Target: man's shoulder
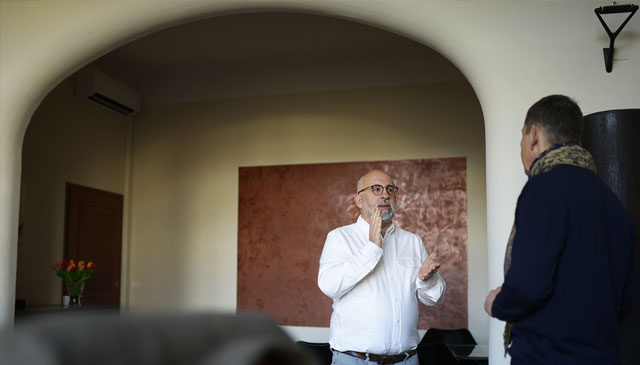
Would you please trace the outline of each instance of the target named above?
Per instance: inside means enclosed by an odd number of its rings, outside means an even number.
[[[571,165],[561,165],[549,171],[532,177],[527,183],[523,189],[521,196],[538,197],[546,197],[552,199],[567,201],[571,205],[578,207],[583,207],[588,205],[592,207],[598,206],[598,209],[591,210],[605,209],[612,214],[616,212],[622,215],[626,215],[631,216],[617,196],[596,174],[589,170]]]
[[[357,221],[353,223],[349,224],[335,228],[329,232],[343,231],[347,231],[356,229],[357,225]]]
[[[352,234],[359,231],[357,222],[353,223],[335,228],[330,231],[329,231],[328,235],[337,235]]]
[[[601,189],[606,187],[594,173],[587,169],[569,165],[559,165],[551,170],[537,175],[530,178],[523,189],[523,192],[558,192],[564,190],[568,190],[573,191],[577,187]]]

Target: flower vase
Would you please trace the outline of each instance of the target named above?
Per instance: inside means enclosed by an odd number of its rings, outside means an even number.
[[[81,306],[81,303],[80,298],[81,298],[85,283],[84,282],[82,283],[70,283],[72,284],[67,283],[67,291],[69,295],[70,299],[69,306],[71,308],[76,308]]]
[[[80,301],[80,297],[78,296],[70,296],[69,308],[70,307],[80,307],[81,305]]]

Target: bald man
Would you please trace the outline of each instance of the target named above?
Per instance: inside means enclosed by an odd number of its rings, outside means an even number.
[[[374,170],[365,174],[357,181],[354,203],[360,210],[360,215],[355,223],[335,229],[328,233],[320,261],[318,284],[323,293],[334,300],[330,327],[330,343],[333,353],[333,364],[418,364],[416,349],[420,339],[417,328],[418,318],[418,299],[427,306],[434,306],[441,302],[446,286],[445,282],[437,272],[439,267],[437,247],[429,256],[420,237],[395,226],[392,221],[396,210],[396,196],[398,189],[391,177],[383,171]]]

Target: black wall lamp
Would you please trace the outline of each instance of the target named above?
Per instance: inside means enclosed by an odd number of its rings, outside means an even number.
[[[605,29],[610,39],[610,43],[609,48],[604,48],[603,50],[605,62],[606,72],[609,73],[612,71],[615,39],[638,9],[640,6],[633,4],[617,5],[614,1],[611,6],[604,6],[594,9],[596,15]],[[612,33],[600,14],[616,14],[618,13],[630,13],[623,23],[618,28],[615,32]]]

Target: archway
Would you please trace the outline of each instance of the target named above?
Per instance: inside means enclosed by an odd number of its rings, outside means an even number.
[[[324,49],[319,54],[326,53],[331,53],[336,54],[321,62],[333,64],[336,57],[342,59],[349,58],[348,62],[340,64],[348,70],[338,70],[331,68],[325,70],[319,68],[315,69],[314,74],[320,74],[325,76],[338,74],[340,77],[336,78],[340,81],[340,84],[327,87],[326,84],[314,85],[310,89],[304,90],[296,90],[296,85],[291,83],[286,83],[285,87],[294,88],[283,91],[289,94],[294,93],[294,94],[314,92],[322,92],[324,86],[324,92],[328,89],[332,90],[341,89],[347,90],[356,88],[365,89],[377,88],[379,90],[374,93],[364,94],[370,97],[384,98],[388,99],[392,98],[391,94],[385,94],[381,89],[397,86],[397,84],[413,84],[432,83],[433,87],[441,89],[439,103],[447,103],[446,99],[455,100],[455,106],[458,111],[464,109],[471,109],[475,110],[475,120],[482,124],[480,112],[475,101],[472,105],[468,105],[466,101],[470,97],[475,100],[475,97],[469,85],[463,79],[455,79],[456,82],[462,82],[466,84],[463,89],[463,94],[451,94],[456,92],[457,88],[451,89],[447,84],[446,77],[448,72],[449,77],[461,78],[453,66],[444,60],[434,52],[412,41],[381,31],[348,22],[341,21],[334,19],[312,16],[276,14],[271,13],[269,14],[255,14],[235,15],[224,17],[213,18],[209,20],[205,20],[166,30],[136,42],[124,47],[120,50],[114,52],[109,56],[101,59],[95,62],[94,66],[98,67],[102,66],[104,71],[110,71],[111,75],[115,72],[119,77],[126,77],[127,74],[131,74],[136,65],[131,63],[129,67],[118,66],[114,68],[113,64],[125,57],[127,52],[132,52],[140,57],[138,52],[147,53],[154,52],[157,44],[162,44],[170,49],[174,49],[175,45],[173,47],[167,44],[169,38],[175,38],[179,28],[188,28],[187,33],[197,29],[197,33],[223,33],[227,38],[235,36],[231,32],[230,28],[242,29],[243,32],[254,33],[261,28],[265,29],[275,24],[279,24],[286,29],[292,28],[291,21],[299,27],[292,27],[299,32],[307,32],[306,39],[314,39],[316,36],[316,40],[311,42],[307,49],[325,48],[330,46],[324,43],[333,36],[329,35],[324,38],[318,39],[318,34],[329,29],[333,30],[337,34],[341,34],[343,38],[358,38],[350,43],[343,40],[337,45],[344,47],[346,44],[349,48],[358,47],[363,47],[360,49],[352,50],[353,53],[364,53],[359,59],[352,59],[354,56],[343,49],[335,50],[336,45],[331,46],[331,49]],[[459,153],[466,154],[457,147],[457,152],[450,152],[454,155],[441,154],[447,149],[456,150],[455,143],[461,143],[467,145],[471,145],[475,143],[483,144],[481,136],[484,132],[477,133],[471,132],[476,127],[467,126],[467,132],[472,135],[475,142],[469,144],[470,139],[464,136],[468,134],[458,134],[457,136],[444,134],[440,129],[440,120],[448,119],[448,125],[459,130],[466,128],[461,124],[457,127],[453,127],[452,119],[460,118],[460,115],[456,115],[455,111],[450,112],[449,115],[442,115],[442,109],[438,109],[435,104],[430,106],[434,110],[423,114],[425,119],[423,124],[432,123],[423,127],[430,132],[428,134],[418,133],[416,137],[421,138],[421,144],[431,145],[436,150],[434,151],[413,148],[405,151],[396,156],[402,156],[402,153],[407,154],[417,154],[423,157],[434,157],[459,156],[454,153]],[[483,291],[476,288],[486,286],[486,278],[483,273],[486,272],[484,266],[484,258],[486,254],[486,245],[483,240],[475,237],[484,237],[485,233],[478,225],[484,226],[485,225],[476,223],[475,230],[471,228],[469,236],[469,246],[473,250],[474,261],[469,265],[473,267],[473,275],[470,271],[470,288],[472,300],[469,301],[475,303],[480,303],[482,298],[477,295],[483,295]],[[484,151],[481,153],[470,153],[466,152],[471,158],[469,160],[469,184],[474,186],[473,193],[470,193],[471,205],[476,207],[474,212],[471,215],[471,221],[476,222],[480,222],[484,221],[484,196],[480,197],[478,193],[484,195],[484,175],[478,175],[478,172],[484,172]],[[368,70],[367,72],[378,75],[382,70],[375,69],[381,67],[380,62],[376,63],[367,63],[362,60],[365,58],[374,59],[372,58],[382,59],[387,62],[382,66],[388,70],[387,73],[400,72],[394,69],[398,67],[398,62],[402,63],[403,66],[412,68],[410,75],[401,73],[396,75],[385,75],[385,77],[378,79],[366,79],[363,85],[362,78],[358,75],[358,70],[348,64],[356,62],[359,68],[364,68]],[[429,102],[429,98],[433,98],[434,94],[423,91],[416,91],[414,87],[397,88],[391,92],[400,92],[412,98],[419,97],[425,98],[425,103]],[[477,323],[471,324],[475,331],[483,333],[478,338],[486,337],[486,328],[481,323],[486,321],[481,312],[479,317],[476,309],[473,320]],[[214,57],[227,58],[234,58],[235,54],[226,54],[232,52],[217,44],[214,48],[219,51]],[[412,130],[407,134],[403,134],[397,138],[402,138],[406,143],[412,143],[409,134],[415,135],[417,130]],[[271,50],[279,48],[277,44],[272,47],[273,40],[269,41],[262,38],[255,42],[261,44],[267,43],[271,46],[267,47]],[[303,79],[305,87],[309,88],[310,84],[317,83],[319,79],[307,77]],[[342,99],[348,97],[354,100],[355,93],[343,91],[341,95]],[[252,76],[255,83],[265,83],[259,81],[262,74],[253,72]],[[418,68],[421,64],[429,66],[427,71],[416,72],[414,68]],[[333,160],[337,159],[349,158],[353,155],[346,156],[345,153],[351,152],[342,152],[342,156],[332,157]],[[437,135],[444,138],[446,141],[439,145],[438,139],[430,139]],[[68,113],[62,120],[68,121],[74,118],[73,113]],[[68,85],[69,81],[66,81],[67,85],[63,87],[68,94],[72,93],[71,89],[71,85]],[[364,32],[375,33],[375,35],[367,35],[363,37],[362,34],[354,36],[353,33]],[[162,99],[168,96],[162,95],[161,91],[156,90],[156,98]],[[88,107],[83,105],[82,110],[82,114],[92,113]],[[175,90],[179,82],[175,81],[175,77],[172,77],[172,89]],[[269,92],[265,94],[283,94],[282,90],[273,90]],[[182,255],[181,250],[174,250],[174,259]],[[133,124],[141,123],[145,124],[145,117],[138,121],[136,116]],[[150,58],[161,58],[164,65],[165,55],[155,55]],[[415,118],[417,116],[398,114],[403,116],[399,119]],[[160,66],[150,65],[143,61],[139,62],[147,67],[155,68]],[[234,96],[232,93],[227,92],[223,99],[228,99]],[[288,68],[294,68],[295,61],[289,60]],[[249,49],[253,46],[237,41],[233,43],[244,44],[244,47]],[[393,52],[398,53],[392,57],[384,57],[383,55]],[[200,63],[206,63],[210,68],[212,60],[205,61],[197,61]],[[183,33],[179,42],[184,42],[185,37],[191,37]],[[46,98],[44,103],[51,109],[51,102]],[[284,36],[281,34],[275,34],[273,39],[279,39]],[[140,75],[138,74],[130,79],[134,81],[140,79]],[[292,50],[279,50],[288,54],[288,58],[295,57],[287,53]],[[302,62],[303,68],[309,68],[309,63]],[[399,107],[405,107],[412,104],[395,104]],[[115,118],[109,118],[115,120],[105,121],[105,123],[116,123]],[[310,23],[319,23],[313,26],[322,28],[310,28]],[[235,98],[242,97],[246,98],[251,96],[243,95],[236,95]],[[292,72],[296,79],[301,73]],[[401,61],[411,57],[413,62]],[[334,100],[329,94],[322,97]],[[251,55],[251,59],[259,59],[259,56]],[[214,87],[209,92],[214,94],[217,89]],[[184,49],[178,50],[183,53],[191,51]],[[174,97],[179,98],[184,96],[177,93]],[[319,57],[317,53],[308,56],[311,57]],[[241,64],[237,67],[242,67],[243,60],[237,60]],[[273,18],[269,22],[265,22],[265,18]],[[345,82],[345,80],[352,77],[353,80],[349,82]],[[140,241],[145,239],[138,236],[136,240]],[[255,63],[251,65],[250,69],[257,67]],[[44,117],[39,116],[39,125]],[[411,128],[415,128],[418,125],[407,125]],[[168,33],[168,35],[163,37],[160,33]],[[359,44],[368,42],[373,44],[358,45]],[[327,162],[324,160],[316,160],[316,162]],[[143,287],[147,285],[142,278]],[[273,72],[273,67],[269,67],[268,70]],[[277,160],[276,163],[282,163],[283,160]],[[206,31],[207,26],[214,26]],[[23,255],[23,260],[28,260],[27,257]],[[301,24],[307,24],[306,28],[301,26]],[[164,192],[169,196],[172,192]],[[141,282],[133,277],[133,281]],[[254,61],[261,64],[262,60]],[[288,107],[294,109],[301,113],[297,108]],[[434,124],[432,119],[439,121]],[[271,61],[274,62],[282,62],[282,60]],[[88,121],[79,123],[85,125]],[[176,102],[176,100],[169,100],[169,102]],[[178,102],[185,102],[185,100],[178,100]],[[477,159],[482,160],[480,165]],[[482,185],[477,185],[478,182],[482,182]],[[212,25],[207,25],[207,22],[212,23]],[[397,123],[402,126],[402,121]],[[356,77],[350,76],[356,73]],[[170,108],[164,108],[166,112]],[[362,159],[362,157],[356,157],[356,159]],[[265,97],[264,88],[262,92]],[[162,239],[158,238],[156,243]],[[459,142],[452,142],[457,139]],[[270,53],[269,57],[274,57]],[[161,99],[160,104],[164,104]],[[472,180],[477,183],[472,184]],[[153,224],[153,220],[148,223]],[[157,272],[154,277],[158,277]],[[158,77],[158,74],[152,77]],[[61,93],[57,91],[58,96]],[[167,249],[173,249],[167,246]],[[309,29],[317,29],[312,31]],[[250,51],[242,51],[246,53]],[[369,118],[376,119],[371,116]],[[367,48],[372,46],[372,49]],[[168,102],[165,99],[164,103]],[[104,116],[99,117],[104,119]],[[475,304],[474,307],[479,307]],[[159,85],[157,83],[152,85]],[[358,83],[359,79],[361,83]],[[133,143],[138,145],[139,143]]]
[[[50,34],[46,44],[37,42],[33,52],[52,55],[48,59],[37,64],[38,72],[27,63],[22,65],[22,57],[13,57],[5,65],[15,70],[11,79],[5,79],[4,86],[11,87],[12,93],[3,92],[2,122],[6,127],[0,136],[3,148],[0,164],[7,174],[3,173],[0,194],[2,215],[7,218],[2,221],[1,257],[6,259],[4,268],[7,280],[3,282],[2,292],[7,293],[2,305],[3,323],[11,323],[13,304],[13,287],[15,280],[15,246],[16,232],[12,228],[18,224],[17,201],[20,171],[20,148],[24,131],[34,109],[51,88],[88,61],[122,44],[128,40],[171,25],[208,16],[259,10],[251,1],[236,1],[231,5],[221,2],[203,4],[186,4],[143,2],[128,5],[128,11],[124,17],[118,4],[91,5],[93,12],[83,13],[86,9],[70,4],[56,4],[55,9],[45,6],[36,9],[42,17],[34,16],[15,29],[31,29],[31,35]],[[489,81],[491,73],[487,73],[472,55],[475,51],[467,51],[463,33],[447,32],[449,20],[459,18],[458,8],[449,4],[440,4],[436,7],[430,7],[428,12],[416,12],[415,7],[402,6],[387,8],[383,5],[343,4],[307,1],[303,2],[292,1],[289,5],[280,3],[269,9],[297,11],[355,19],[403,34],[430,46],[447,56],[461,69],[476,91],[485,115],[490,111],[495,118],[498,108],[484,108],[497,92]],[[88,32],[75,43],[68,43],[65,35],[82,28],[89,22],[100,32]],[[5,54],[18,54],[14,50],[22,49],[21,43],[31,39],[27,37],[17,41],[3,43]],[[490,226],[501,227],[501,217],[510,218],[510,209],[498,210]],[[498,228],[488,235],[500,236],[509,234]],[[492,190],[499,191],[501,197],[505,195],[505,188],[498,184]],[[53,22],[59,22],[55,32],[46,32]],[[500,203],[495,201],[489,211],[500,209]],[[118,19],[119,27],[113,28],[111,19]],[[509,193],[515,195],[518,187],[509,187]],[[491,139],[499,139],[503,132],[497,133]],[[49,22],[40,22],[44,16]],[[83,21],[72,20],[77,17]],[[496,156],[493,150],[492,159]]]

